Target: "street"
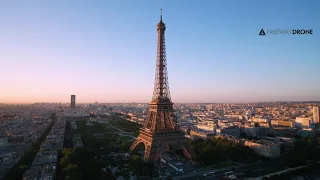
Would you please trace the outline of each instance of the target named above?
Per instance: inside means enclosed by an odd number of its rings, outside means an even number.
[[[209,168],[203,169],[197,172],[193,172],[182,174],[184,175],[179,175],[171,178],[174,180],[187,179],[214,179],[221,178],[222,172],[224,171],[228,171],[229,169],[241,167],[239,166],[229,166],[231,167],[217,168]],[[211,176],[203,177],[203,174],[207,174],[211,172],[214,172],[218,175],[216,176]]]

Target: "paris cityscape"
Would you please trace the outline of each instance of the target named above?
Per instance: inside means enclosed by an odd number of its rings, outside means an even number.
[[[9,17],[0,39],[4,39],[0,49],[4,85],[0,90],[0,180],[7,180],[189,180],[222,179],[259,180],[273,179],[290,180],[320,180],[320,89],[318,81],[319,53],[316,49],[320,42],[315,29],[319,26],[314,19],[303,23],[296,23],[295,27],[283,28],[286,37],[270,37],[282,31],[260,26],[256,17],[247,20],[259,24],[250,32],[253,43],[262,44],[267,51],[262,59],[276,57],[269,62],[250,62],[247,70],[242,64],[249,62],[243,59],[256,57],[240,53],[237,60],[243,62],[230,61],[223,65],[221,58],[234,56],[219,48],[221,44],[210,46],[212,35],[189,35],[194,29],[186,29],[193,23],[204,26],[200,30],[214,29],[211,21],[213,10],[229,14],[220,22],[240,21],[249,17],[240,14],[250,1],[235,2],[233,14],[213,6],[230,7],[227,3],[207,1],[200,5],[194,2],[184,6],[177,2],[149,3],[128,3],[126,7],[114,2],[82,2],[76,5],[72,2],[40,2],[36,7],[25,2],[0,2],[0,9]],[[107,46],[113,51],[127,42],[120,38],[127,27],[123,26],[113,29],[112,24],[119,24],[127,21],[137,31],[129,33],[131,50],[120,50],[104,55],[114,59],[105,64],[103,54],[97,52],[106,47],[105,39],[91,33],[101,33],[114,44]],[[292,3],[284,15],[270,16],[269,21],[285,19],[299,11],[299,16],[308,17],[318,13],[316,8],[319,3],[301,5],[303,10],[297,10],[298,3]],[[280,2],[278,7],[259,3],[246,9],[251,13],[261,11],[267,14],[285,6],[285,2]],[[191,65],[180,65],[194,58],[191,49],[183,49],[194,46],[202,67],[197,70]],[[293,48],[298,42],[302,44],[292,55],[286,54],[287,49],[283,47],[283,53],[272,48],[290,42]],[[196,48],[198,44],[178,39],[188,37],[192,39],[203,38],[202,50]],[[78,39],[69,47],[71,39],[64,39],[63,31]],[[220,61],[220,66],[209,68],[214,61]],[[209,60],[200,54],[212,55],[219,54]],[[75,60],[70,50],[78,54],[79,61]],[[303,50],[303,43],[315,45]],[[282,61],[276,58],[292,59],[292,64],[288,65],[289,60]],[[230,39],[235,36],[223,35],[222,39]],[[308,72],[300,73],[295,71],[308,68]],[[184,22],[180,21],[185,14],[189,18]],[[308,60],[298,59],[307,54]],[[108,33],[116,33],[109,37],[105,31],[109,29]],[[294,39],[292,35],[301,36],[299,40]],[[264,21],[267,26],[277,25]],[[234,66],[244,69],[235,71]],[[98,22],[111,23],[104,26]],[[97,54],[87,59],[90,53]],[[146,60],[137,60],[144,55]],[[16,67],[15,62],[25,67]],[[58,42],[68,44],[56,46]],[[62,27],[54,29],[58,23]],[[110,10],[107,15],[104,8]],[[117,57],[128,59],[121,61]],[[61,60],[56,60],[62,53]],[[262,49],[255,47],[259,53]],[[125,10],[130,11],[123,16]],[[139,29],[145,29],[141,34]],[[200,22],[206,18],[207,22]],[[76,43],[83,42],[83,46]],[[137,40],[145,38],[150,40]]]

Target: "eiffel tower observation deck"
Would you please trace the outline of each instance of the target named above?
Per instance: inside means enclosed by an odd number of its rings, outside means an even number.
[[[140,134],[130,148],[131,152],[137,149],[137,147],[141,145],[145,147],[144,158],[146,160],[159,160],[161,154],[167,151],[175,149],[181,149],[184,153],[187,158],[191,158],[191,152],[193,152],[190,146],[185,137],[184,133],[180,128],[177,122],[175,117],[173,108],[173,104],[171,100],[169,88],[167,68],[166,59],[165,36],[166,25],[162,20],[162,10],[161,8],[160,21],[157,25],[158,36],[157,49],[157,55],[156,68],[155,81],[153,95],[146,121],[144,125],[140,130]]]

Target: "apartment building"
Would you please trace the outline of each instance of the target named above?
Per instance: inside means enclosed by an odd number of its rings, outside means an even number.
[[[240,137],[240,128],[237,126],[231,126],[229,127],[219,128],[216,130],[216,134],[220,135],[220,134],[233,136],[236,137]]]
[[[244,145],[247,146],[251,148],[258,154],[265,157],[272,158],[279,157],[280,155],[280,149],[279,145],[271,142],[265,141],[259,140],[261,141],[250,141],[246,140]]]

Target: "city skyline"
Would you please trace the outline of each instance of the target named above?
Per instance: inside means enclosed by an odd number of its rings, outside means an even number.
[[[277,6],[271,6],[277,1],[259,2],[249,1],[232,3],[204,1],[200,4],[190,2],[187,6],[180,1],[171,2],[167,1],[159,3],[127,2],[120,6],[116,3],[97,1],[90,3],[72,1],[38,2],[36,6],[26,2],[8,2],[0,2],[0,10],[5,16],[0,16],[4,28],[0,30],[0,61],[3,68],[1,82],[6,85],[0,89],[0,103],[65,102],[69,102],[70,94],[76,94],[78,103],[99,102],[103,103],[114,102],[141,102],[146,103],[151,102],[155,70],[157,38],[156,24],[159,22],[160,8],[163,8],[163,19],[167,26],[166,37],[168,71],[170,92],[174,103],[200,103],[278,101],[320,101],[320,93],[317,70],[320,64],[317,60],[319,53],[316,49],[319,45],[318,24],[315,17],[320,14],[316,12],[317,2],[301,4],[297,1],[286,1],[276,2]],[[278,29],[298,28],[313,29],[314,35],[292,36],[288,35],[258,36],[261,28]]]

